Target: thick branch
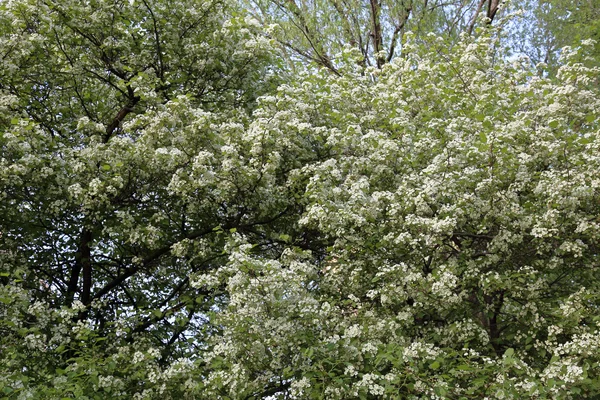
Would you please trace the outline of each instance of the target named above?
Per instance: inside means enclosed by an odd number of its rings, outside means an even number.
[[[92,283],[92,272],[91,253],[90,244],[92,240],[92,233],[85,227],[81,236],[80,252],[81,258],[81,262],[83,269],[83,277],[82,296],[81,300],[84,305],[89,305],[91,300],[90,296]]]
[[[472,17],[468,28],[467,31],[468,34],[471,35],[475,25],[478,17],[484,4],[485,4],[486,0],[480,0],[480,1],[476,10]]]
[[[383,41],[382,34],[380,19],[380,3],[376,0],[370,0],[370,5],[372,25],[372,30],[371,34],[372,38],[375,56],[378,68],[381,68],[385,60],[378,54],[382,49],[382,45]]]
[[[76,261],[71,270],[71,274],[69,280],[66,296],[66,305],[71,306],[74,300],[75,293],[77,292],[78,284],[79,279],[82,267],[81,263],[77,262],[77,254],[76,257]]]
[[[86,305],[90,303],[90,293],[92,280],[91,273],[91,255],[90,244],[92,240],[92,233],[86,228],[84,228],[80,235],[77,253],[75,256],[75,262],[71,271],[71,275],[69,279],[66,296],[66,305],[71,306],[74,300],[75,294],[78,290],[79,279],[82,271],[83,271],[83,285],[81,299],[82,303]]]
[[[492,314],[488,319],[488,328],[490,337],[490,341],[497,355],[501,355],[500,354],[502,350],[499,342],[500,334],[500,330],[498,326],[498,318],[502,308],[504,304],[504,291],[502,291],[493,296],[489,296],[486,300],[493,308]]]
[[[396,26],[393,33],[387,58],[387,62],[391,61],[394,55],[399,33],[404,30],[404,28],[410,16],[413,7],[409,6],[405,9],[405,13],[403,17]],[[402,37],[404,35],[401,35],[401,39]]]
[[[140,98],[139,96],[135,96],[133,90],[128,85],[127,89],[128,89],[129,102],[119,111],[115,117],[111,122],[106,128],[106,132],[102,142],[107,143],[110,139],[115,131],[120,125],[127,115],[133,111],[133,107],[139,102]]]
[[[487,16],[489,19],[488,24],[491,24],[499,8],[499,6],[500,0],[489,0],[488,5]]]

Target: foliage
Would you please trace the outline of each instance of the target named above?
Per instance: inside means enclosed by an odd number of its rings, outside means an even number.
[[[285,87],[270,102],[277,111],[266,129],[284,131],[276,116],[289,113],[276,105],[297,110],[295,124],[304,136],[319,137],[327,157],[300,169],[308,181],[304,197],[307,205],[298,225],[319,232],[331,243],[325,258],[288,249],[276,262],[246,251],[230,259],[235,275],[213,274],[227,284],[231,299],[227,310],[217,316],[224,333],[215,351],[222,361],[232,397],[240,396],[237,388],[245,387],[244,398],[276,385],[299,398],[525,398],[562,398],[598,395],[597,240],[598,188],[598,100],[590,85],[596,72],[580,65],[577,53],[568,53],[557,83],[536,77],[521,63],[510,64],[492,50],[495,46],[490,37],[460,43],[450,54],[435,36],[430,44],[434,51],[411,50],[411,55],[379,70],[346,71],[341,79],[325,73],[294,87]],[[319,110],[309,115],[299,110]]]
[[[488,27],[451,45],[435,34],[404,43],[407,53],[380,68],[360,66],[361,52],[346,48],[336,66],[340,74],[305,72],[274,90],[272,44],[255,21],[228,4],[195,1],[57,2],[22,0],[1,4],[0,135],[0,391],[6,398],[159,399],[540,398],[587,398],[600,395],[598,270],[600,137],[597,68],[586,67],[584,49],[567,50],[555,80],[539,76],[524,60],[510,60],[499,45],[499,32]]]
[[[156,365],[168,365],[175,359],[186,356],[203,343],[187,342],[188,335],[203,334],[205,315],[224,296],[217,290],[206,292],[189,287],[190,273],[219,266],[223,257],[224,230],[237,226],[257,227],[287,206],[266,191],[252,198],[246,193],[263,190],[256,169],[241,176],[239,163],[227,149],[241,140],[244,124],[258,97],[277,81],[271,76],[272,46],[250,18],[220,1],[25,1],[3,2],[0,11],[2,65],[0,69],[1,110],[0,209],[2,292],[2,369],[0,383],[6,392],[24,394],[31,387],[40,399],[49,396],[39,385],[79,398],[85,395],[105,398],[122,386],[104,388],[86,370],[113,375],[127,382],[126,398],[146,383],[150,361],[134,354],[149,351]],[[54,376],[67,378],[61,384],[52,381]]]

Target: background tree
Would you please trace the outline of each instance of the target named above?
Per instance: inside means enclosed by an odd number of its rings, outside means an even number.
[[[511,28],[511,40],[514,44],[517,51],[530,57],[533,64],[542,63],[548,65],[547,72],[554,76],[560,66],[559,62],[561,49],[566,46],[579,47],[582,40],[592,39],[598,42],[600,38],[598,34],[600,30],[600,8],[592,1],[564,1],[533,0],[524,2],[513,3],[509,6],[513,9],[523,9],[525,18],[516,21]],[[596,43],[593,50],[589,51],[588,55],[596,66],[600,57],[600,46]]]
[[[486,16],[489,24],[495,17],[500,7],[500,1],[494,0],[451,1],[425,0],[382,1],[376,0],[359,2],[343,0],[301,1],[258,0],[250,3],[256,17],[266,25],[276,23],[279,29],[273,31],[273,35],[288,52],[291,58],[298,57],[337,72],[334,57],[343,51],[346,46],[359,49],[361,56],[359,62],[365,66],[369,65],[380,67],[402,53],[405,42],[405,33],[410,32],[416,36],[419,40],[431,32],[451,39],[456,40],[461,32],[471,33],[482,15]]]

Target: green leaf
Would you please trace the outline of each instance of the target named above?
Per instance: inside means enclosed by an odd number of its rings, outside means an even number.
[[[440,368],[441,365],[439,361],[435,360],[437,361],[435,361],[429,365],[429,368],[433,369],[431,370],[436,370]]]
[[[101,168],[103,169],[101,170],[107,171],[111,170],[111,166],[108,164],[103,164]]]
[[[505,351],[504,356],[504,357],[508,358],[512,357],[514,353],[514,349],[513,348],[509,348]]]
[[[549,127],[555,129],[553,128],[557,128],[559,124],[559,121],[555,120],[553,120],[549,122]]]

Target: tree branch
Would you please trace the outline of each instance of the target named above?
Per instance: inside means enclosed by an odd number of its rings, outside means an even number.
[[[487,0],[480,0],[480,1],[476,10],[472,17],[468,28],[467,31],[468,34],[471,35],[477,20],[477,18],[480,13],[482,8],[486,1]]]
[[[382,49],[382,44],[383,40],[380,19],[380,8],[381,6],[378,0],[369,0],[371,13],[372,30],[371,34],[372,38],[376,62],[378,68],[381,68],[385,60],[378,54]]]
[[[133,109],[140,99],[140,96],[136,96],[132,88],[128,85],[127,87],[128,91],[129,102],[119,111],[115,117],[111,122],[106,128],[106,132],[103,138],[103,143],[108,143],[108,142],[117,128],[118,128],[127,115],[133,111]]]
[[[405,13],[403,17],[396,26],[392,35],[389,52],[386,61],[389,63],[392,59],[394,55],[396,45],[399,33],[403,30],[411,14],[412,6],[408,6],[405,10]]]

